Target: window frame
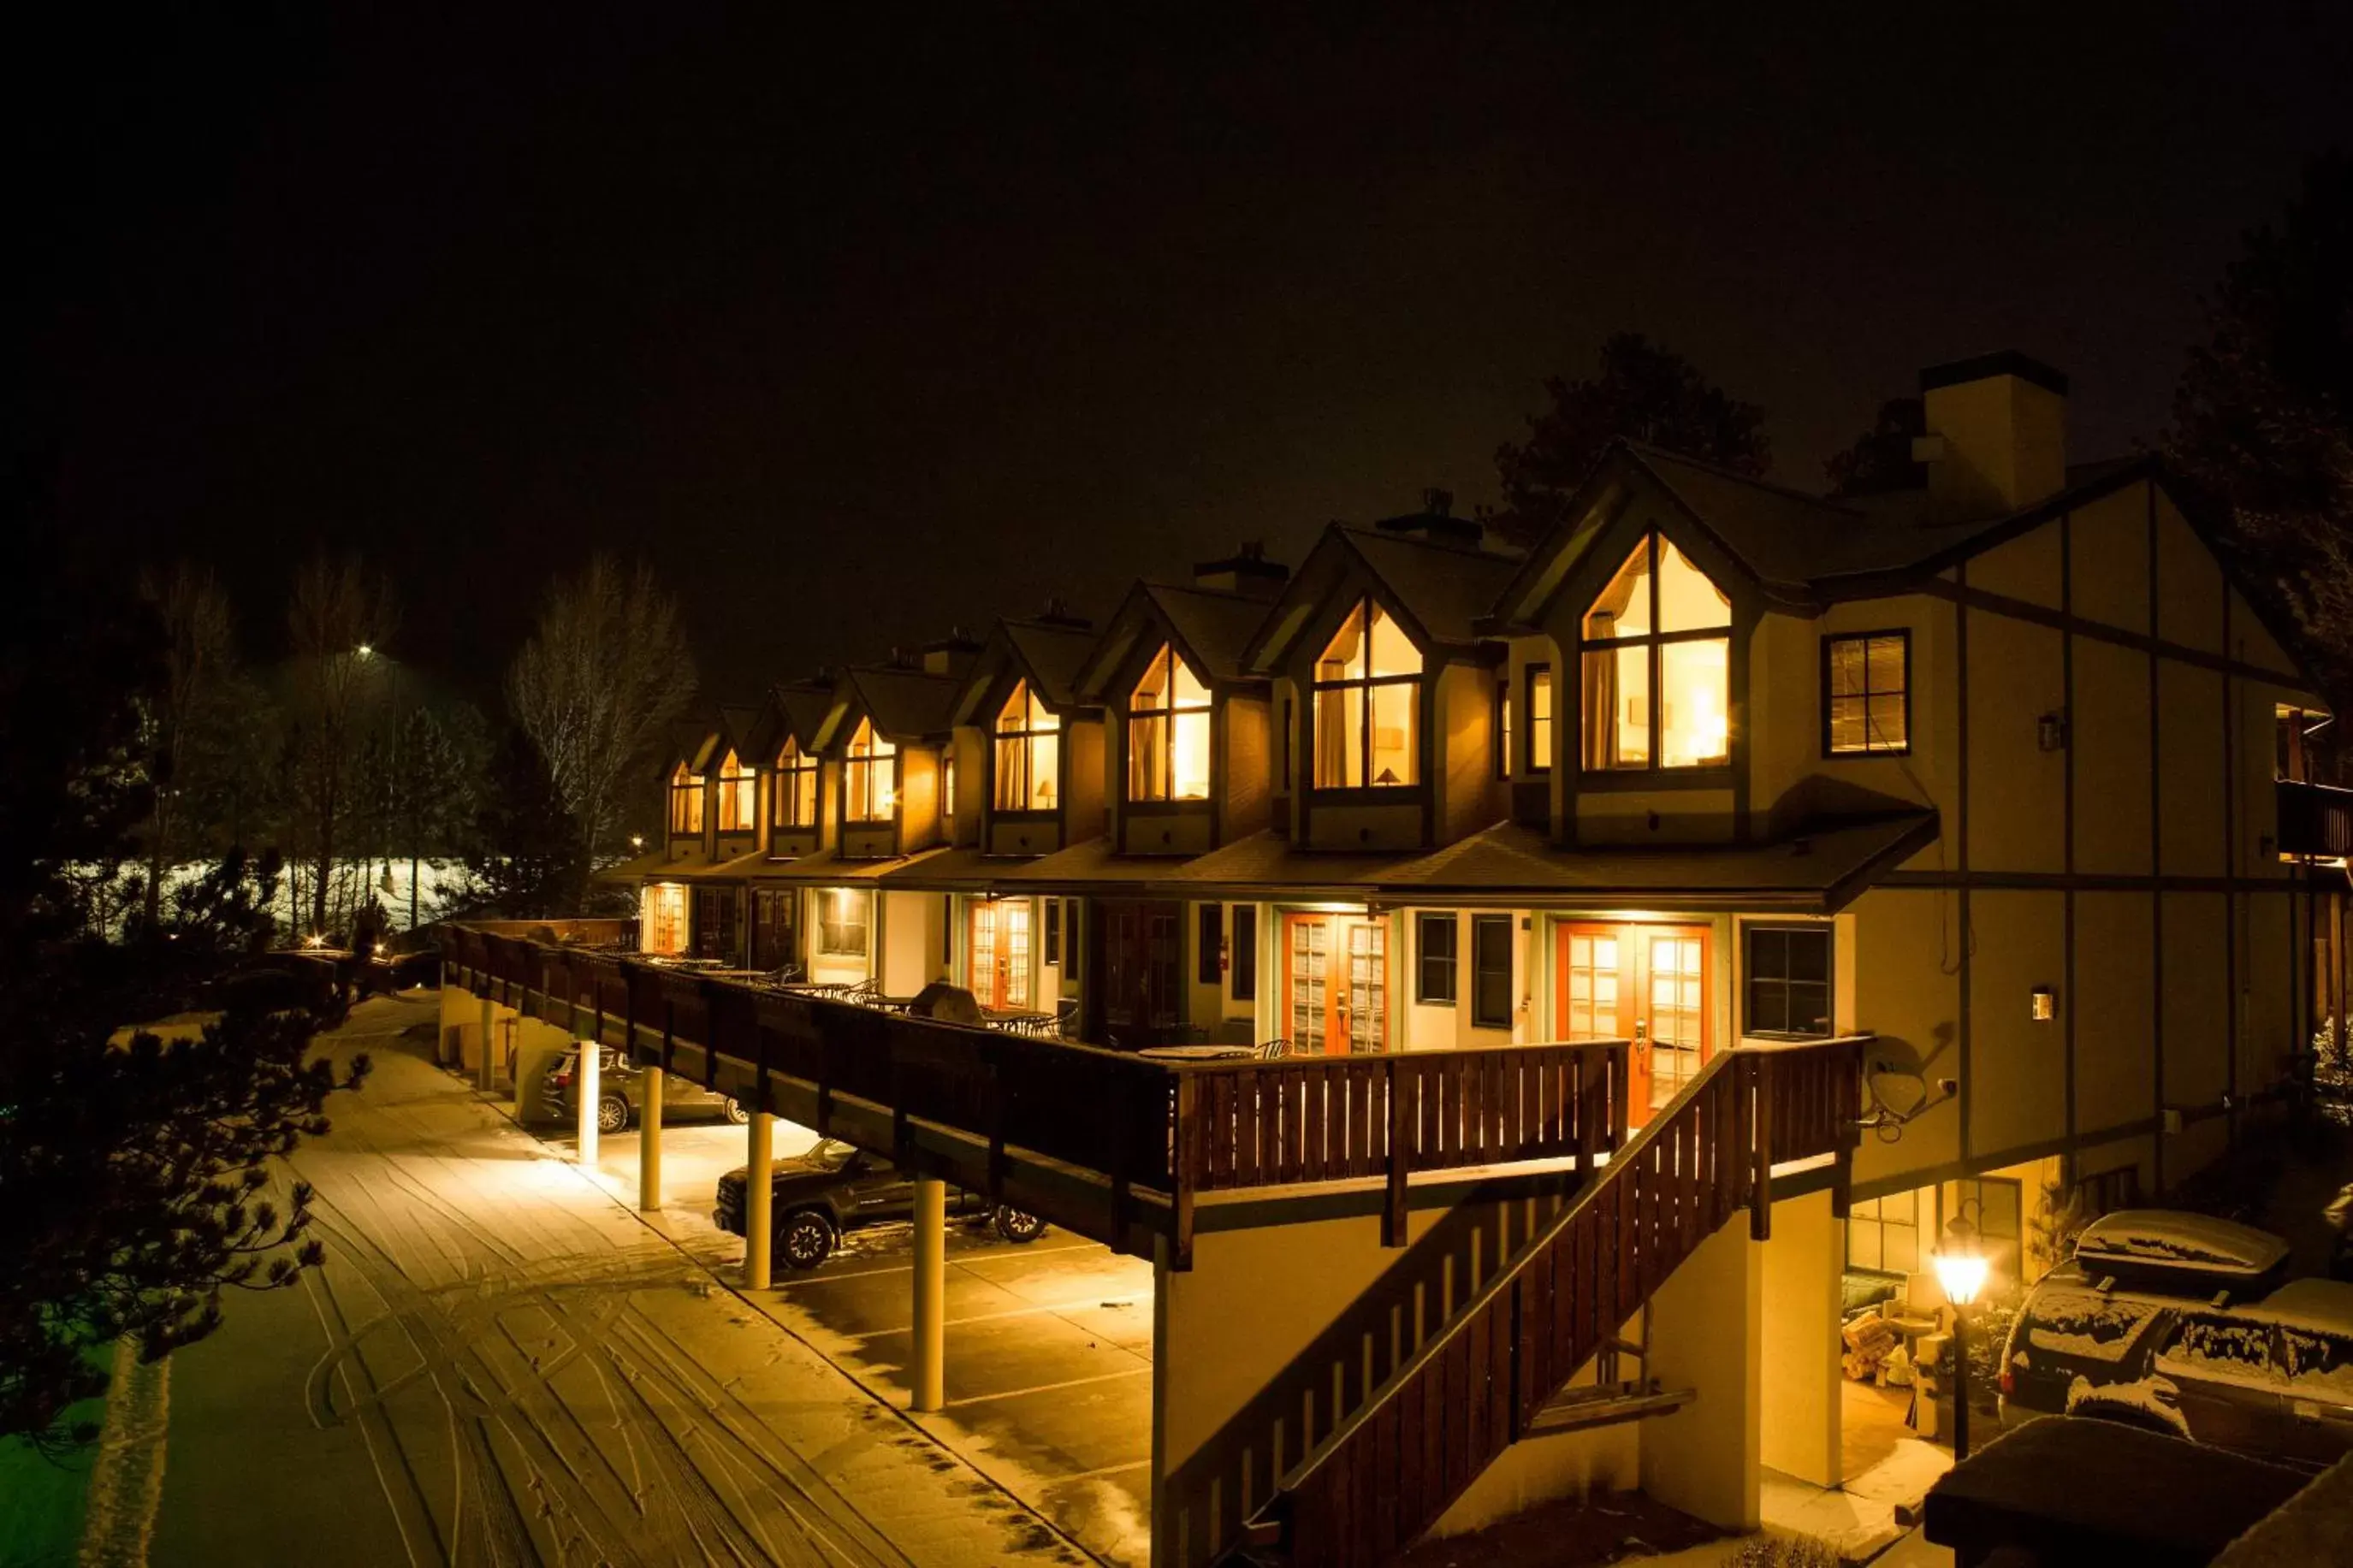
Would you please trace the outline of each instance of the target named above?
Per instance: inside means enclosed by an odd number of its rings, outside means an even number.
[[[705,816],[704,805],[705,776],[691,772],[684,762],[674,765],[669,788],[669,834],[673,838],[688,836],[701,837],[704,830]]]
[[[732,746],[724,752],[714,773],[716,831],[723,834],[757,833],[759,822],[756,767],[745,765]]]
[[[1042,898],[1038,925],[1040,952],[1039,963],[1044,966],[1060,968],[1061,964],[1061,897],[1050,895]]]
[[[1252,1001],[1256,1000],[1257,960],[1257,905],[1239,902],[1231,910],[1229,939],[1231,955],[1228,976],[1230,994],[1235,1001]]]
[[[1472,1027],[1507,1030],[1512,1026],[1514,1006],[1512,993],[1513,954],[1515,916],[1481,913],[1472,915],[1470,963],[1472,981]],[[1482,964],[1489,937],[1499,931],[1502,963],[1503,999],[1500,1014],[1489,1012],[1482,982],[1493,972]]]
[[[862,716],[844,749],[842,822],[847,826],[865,827],[896,825],[900,802],[899,775],[899,748],[874,727],[871,716]],[[874,781],[879,771],[887,778],[888,804],[878,815],[862,815],[859,806],[861,790],[865,797],[865,810],[871,813],[877,795]],[[861,754],[859,742],[865,740],[868,749]]]
[[[1197,951],[1196,983],[1206,987],[1223,984],[1225,931],[1224,906],[1219,900],[1207,900],[1198,905],[1196,941]]]
[[[1559,689],[1550,661],[1533,661],[1525,666],[1524,680],[1524,742],[1526,752],[1524,765],[1526,772],[1534,776],[1548,776],[1552,769],[1552,742],[1557,720]],[[1539,717],[1535,698],[1540,675],[1546,693],[1546,710]],[[1543,744],[1539,746],[1539,730],[1543,736]]]
[[[1428,788],[1424,756],[1428,726],[1423,702],[1430,655],[1405,628],[1404,622],[1368,591],[1356,596],[1346,615],[1308,660],[1309,728],[1316,732],[1305,749],[1307,788],[1318,797],[1396,799]],[[1325,692],[1341,701],[1350,690],[1362,693],[1361,784],[1322,784],[1315,777],[1320,759],[1320,715]],[[1414,733],[1409,750],[1414,777],[1387,785],[1374,782],[1375,731],[1375,693],[1382,688],[1409,688]],[[1379,676],[1370,673],[1375,611],[1395,628],[1415,653],[1422,668],[1409,676]],[[1326,680],[1319,674],[1324,653],[1351,618],[1363,615],[1362,656],[1367,674]]]
[[[773,772],[770,817],[772,828],[794,830],[818,827],[821,763],[816,756],[802,750],[797,737],[787,736],[778,752]],[[798,820],[804,777],[807,781],[807,821]]]
[[[990,807],[997,817],[1054,818],[1062,807],[1061,763],[1065,732],[1061,716],[1054,711],[1026,677],[1018,679],[1004,701],[997,706],[994,725],[988,732]],[[1050,740],[1053,747],[1052,804],[1040,807],[1030,804],[1039,783],[1040,743]],[[1008,780],[1018,775],[1019,788],[1012,796],[1021,804],[1008,805]],[[1008,729],[1004,726],[1018,706],[1019,728]],[[1008,758],[1015,759],[1018,766],[1008,768]]]
[[[871,890],[860,889],[828,888],[818,889],[819,907],[813,953],[822,957],[868,959],[871,958],[873,906]],[[835,945],[834,933],[852,929],[850,922],[832,917],[837,905],[845,907],[853,900],[863,916],[853,928],[861,933],[859,945],[855,949]]]
[[[1423,910],[1416,912],[1414,953],[1415,1003],[1419,1005],[1459,1005],[1461,956],[1460,921],[1456,911]],[[1431,985],[1431,965],[1434,960],[1443,963],[1443,995]],[[1444,931],[1442,956],[1432,952],[1430,938],[1434,930]]]
[[[1909,626],[1822,634],[1820,640],[1819,690],[1821,757],[1825,760],[1850,760],[1909,756],[1913,750],[1913,677],[1912,636]],[[1860,696],[1864,701],[1867,724],[1870,699],[1868,642],[1891,637],[1898,639],[1902,646],[1904,743],[1900,746],[1866,746],[1860,750],[1833,748],[1832,687],[1833,645],[1852,642],[1865,643],[1864,689],[1849,697]]]
[[[1746,1037],[1796,1040],[1820,1040],[1836,1037],[1836,928],[1826,922],[1757,921],[1740,924],[1740,983],[1741,1034]],[[1825,943],[1822,986],[1831,1021],[1822,1032],[1767,1029],[1757,1026],[1754,1005],[1754,988],[1759,978],[1755,957],[1755,938],[1766,934],[1781,936],[1800,935],[1820,938]],[[1785,1018],[1788,1016],[1787,1005],[1790,986],[1815,983],[1792,981],[1786,973],[1773,978],[1782,988]]]
[[[1650,597],[1649,633],[1595,639],[1585,633],[1596,602],[1624,570],[1633,552],[1622,554],[1595,595],[1577,614],[1578,738],[1577,760],[1581,789],[1653,788],[1672,784],[1705,785],[1729,776],[1736,765],[1735,751],[1733,653],[1739,641],[1740,616],[1728,591],[1680,542],[1670,539],[1662,528],[1651,526],[1644,529],[1641,547],[1648,552],[1647,593]],[[1658,721],[1662,679],[1662,650],[1669,646],[1719,641],[1725,647],[1725,729],[1724,757],[1672,765],[1662,762],[1663,728]],[[1644,648],[1651,721],[1650,757],[1639,765],[1594,766],[1588,762],[1594,733],[1593,715],[1587,711],[1588,666],[1591,654],[1630,647]],[[1670,632],[1656,630],[1662,621],[1660,595],[1664,548],[1670,544],[1727,601],[1725,625]],[[1556,722],[1559,712],[1560,688],[1555,683]]]
[[[1493,776],[1498,782],[1508,781],[1513,775],[1513,751],[1514,741],[1513,715],[1514,709],[1512,683],[1507,671],[1496,680],[1491,718]]]

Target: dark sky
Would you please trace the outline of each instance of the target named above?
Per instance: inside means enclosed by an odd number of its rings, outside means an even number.
[[[1125,582],[1257,536],[1293,561],[1323,520],[1403,511],[1424,484],[1493,500],[1493,447],[1614,329],[1647,331],[1768,412],[1778,478],[1800,485],[1926,363],[2016,345],[2071,372],[2078,457],[2158,436],[2181,350],[2240,231],[2278,211],[2308,153],[2353,141],[2353,5],[1871,8],[1808,34],[1785,19],[1823,8],[1541,7],[1629,14],[1616,25],[1466,6],[1310,24],[1165,4],[822,23],[817,7],[582,6],[435,20],[416,5],[75,12],[15,46],[19,153],[28,395],[10,421],[70,532],[127,560],[189,554],[227,573],[266,650],[288,565],[320,542],[356,545],[396,574],[407,607],[398,647],[488,693],[551,576],[596,544],[650,558],[684,597],[709,687],[722,694],[1064,596],[1102,614]]]

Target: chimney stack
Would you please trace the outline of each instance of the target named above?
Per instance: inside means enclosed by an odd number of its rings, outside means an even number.
[[[1262,541],[1244,541],[1230,557],[1195,563],[1193,570],[1196,587],[1235,594],[1250,598],[1271,601],[1279,596],[1289,576],[1286,565],[1265,559]]]
[[[1935,521],[1957,521],[2000,516],[2025,509],[2065,488],[2067,379],[2062,373],[2017,351],[2004,351],[1925,369],[1920,375],[1926,434],[1914,442],[1914,457],[1928,468],[1930,508]]]

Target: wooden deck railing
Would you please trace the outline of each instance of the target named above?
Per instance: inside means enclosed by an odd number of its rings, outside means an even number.
[[[1248,1530],[1255,1544],[1282,1550],[1295,1566],[1380,1563],[1417,1540],[1585,1366],[1691,1253],[1742,1206],[1760,1239],[1769,1229],[1771,1166],[1828,1154],[1840,1163],[1831,1191],[1841,1214],[1859,1108],[1861,1038],[1718,1055],[1490,1280],[1345,1415],[1300,1434],[1307,1451]]]
[[[1049,1216],[1123,1247],[1135,1222],[1169,1236],[1177,1266],[1188,1265],[1198,1194],[1375,1178],[1385,1184],[1385,1239],[1402,1246],[1409,1177],[1419,1173],[1600,1155],[1623,1140],[1627,1076],[1624,1042],[1184,1065],[1054,1039],[919,1018],[649,963],[629,954],[466,925],[444,931],[444,963],[471,990],[673,1071],[775,1110],[774,1085],[797,1084],[819,1131],[871,1143],[871,1131],[835,1124],[831,1109],[845,1095],[890,1113],[892,1138],[878,1152],[903,1154],[911,1121],[935,1123],[987,1143],[986,1168],[958,1174],[966,1185],[1000,1196],[1010,1153],[1035,1155],[1101,1178],[1108,1199],[1101,1215]],[[1132,1200],[1139,1189],[1165,1198],[1147,1212]]]

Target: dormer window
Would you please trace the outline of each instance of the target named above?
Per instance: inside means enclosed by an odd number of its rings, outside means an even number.
[[[743,766],[735,752],[731,748],[724,755],[718,773],[717,789],[718,828],[722,833],[750,832],[757,830],[756,775],[753,769]]]
[[[804,828],[818,826],[818,759],[802,752],[796,739],[788,737],[777,755],[773,811],[774,826],[788,828]]]
[[[1644,536],[1583,619],[1583,766],[1589,771],[1662,770],[1722,766],[1728,762],[1730,609],[1728,597],[1673,544],[1654,531]]]
[[[1419,784],[1419,712],[1422,656],[1412,641],[1379,605],[1367,596],[1354,607],[1318,660],[1313,691],[1314,784],[1316,789],[1389,788]]]
[[[702,776],[692,773],[681,763],[674,768],[670,786],[670,830],[672,836],[698,836],[702,832],[704,787]]]
[[[955,746],[952,742],[942,750],[940,763],[940,790],[942,816],[952,821],[956,812],[957,799],[956,784],[957,781],[956,754]]]
[[[1138,802],[1202,800],[1209,795],[1209,691],[1169,645],[1163,644],[1131,695],[1128,740],[1127,800]]]
[[[893,819],[898,790],[896,746],[875,732],[871,719],[861,719],[849,742],[845,766],[846,819],[853,823],[888,823]]]
[[[1001,813],[1050,812],[1056,808],[1061,720],[1044,706],[1026,679],[1017,683],[997,719],[994,807]]]

